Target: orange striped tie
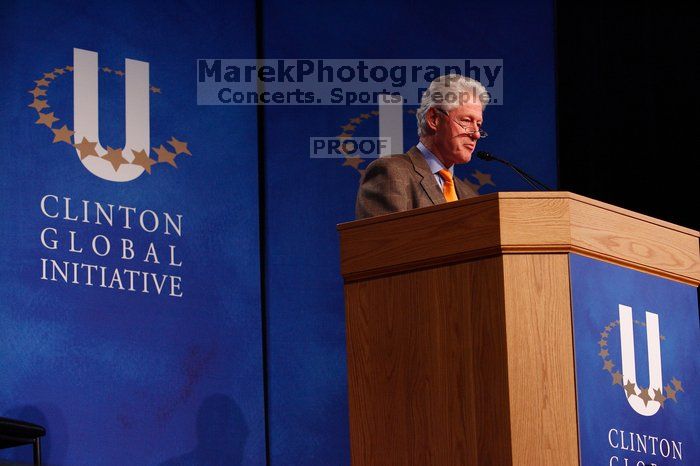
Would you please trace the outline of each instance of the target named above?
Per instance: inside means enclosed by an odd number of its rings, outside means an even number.
[[[454,184],[452,175],[450,171],[445,169],[441,169],[438,173],[443,180],[443,193],[445,198],[447,202],[452,202],[458,200]]]

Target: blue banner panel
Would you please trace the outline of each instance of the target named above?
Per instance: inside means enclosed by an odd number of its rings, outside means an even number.
[[[269,420],[271,465],[349,465],[349,448],[343,291],[339,268],[339,244],[335,224],[354,219],[355,198],[362,173],[378,152],[372,150],[385,127],[393,152],[403,152],[417,143],[415,104],[380,109],[378,105],[359,105],[356,101],[351,105],[284,105],[264,107],[266,255],[265,273],[268,318]],[[508,158],[548,184],[556,185],[553,3],[547,1],[443,2],[419,7],[401,1],[305,2],[303,8],[286,1],[264,1],[264,52],[267,59],[360,60],[382,61],[400,60],[421,65],[426,60],[449,63],[492,59],[503,66],[503,101],[486,108],[484,126],[490,135],[477,146]],[[455,171],[483,194],[497,190],[529,190],[528,185],[506,168],[475,160]],[[331,140],[341,141],[351,137],[367,143],[367,153],[340,154],[324,144]]]
[[[1,93],[4,110],[0,119],[0,150],[0,415],[39,423],[47,427],[43,457],[48,465],[265,465],[264,420],[260,304],[256,108],[201,107],[196,104],[196,61],[203,56],[255,55],[254,2],[240,2],[224,16],[215,2],[4,2],[1,27],[4,77]],[[29,463],[31,447],[3,450],[0,457]]]
[[[698,293],[694,287],[607,263],[571,254],[570,259],[581,462],[582,466],[675,465],[700,465],[700,330],[698,318]]]

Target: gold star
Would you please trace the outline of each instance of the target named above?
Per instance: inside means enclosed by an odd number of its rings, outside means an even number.
[[[38,99],[35,98],[32,104],[28,105],[28,107],[33,108],[38,112],[39,112],[44,109],[49,107],[49,106],[46,100],[42,100]]]
[[[97,143],[88,141],[84,136],[82,140],[79,144],[75,144],[74,146],[79,152],[79,156],[81,160],[88,156],[98,156],[96,149]]]
[[[75,133],[68,129],[67,125],[63,125],[63,127],[59,129],[52,129],[54,135],[53,143],[62,142],[68,143],[68,144],[72,145],[71,136]]]
[[[366,169],[359,169],[357,170],[360,176],[360,179],[361,181],[366,171]]]
[[[354,119],[350,119],[349,121],[356,124],[360,124],[361,123],[361,119],[359,118],[352,118]]]
[[[339,151],[346,155],[343,156],[347,158],[354,157],[359,158],[359,156],[355,156],[351,154],[355,152],[356,152],[356,144],[352,141],[346,145],[344,140],[343,139],[343,143],[340,148]]]
[[[477,194],[481,186],[471,182],[467,177],[463,178],[462,181],[466,184]]]
[[[637,386],[630,381],[624,385],[624,389],[626,393],[627,398],[628,398],[633,395],[636,395],[636,392],[635,387]]]
[[[344,132],[344,133],[341,134],[337,136],[336,137],[340,139],[346,139],[352,137],[352,135]]]
[[[132,150],[135,157],[132,163],[140,166],[144,168],[147,172],[147,173],[151,174],[151,166],[157,163],[156,161],[149,157],[145,150],[141,150],[137,152]]]
[[[53,112],[47,114],[43,113],[39,113],[39,119],[34,123],[37,124],[43,124],[50,128],[51,128],[53,123],[59,120],[60,119],[55,117]]]
[[[43,75],[45,79],[51,80],[55,78],[55,74],[51,73],[44,73],[44,75]]]
[[[166,142],[173,147],[177,155],[184,153],[190,156],[192,155],[187,146],[187,142],[180,141],[178,140],[174,137],[173,137],[169,140]]]
[[[150,86],[150,88],[151,92],[156,93],[161,93],[161,89],[154,86]]]
[[[606,330],[606,332],[601,332],[601,337],[606,338],[610,335],[609,334]]]
[[[370,115],[366,113],[362,113],[360,116],[360,118],[365,119],[369,119],[370,117]]]
[[[28,91],[28,93],[32,94],[35,98],[41,96],[46,96],[46,91],[45,89],[41,89],[38,87],[36,87],[32,90]]]
[[[597,354],[603,358],[606,358],[609,354],[608,350],[606,349],[601,349],[601,351]]]
[[[671,385],[666,385],[664,388],[666,392],[666,397],[667,399],[671,399],[675,402],[677,402],[676,397],[676,390],[674,390],[669,386]]]
[[[671,381],[672,385],[673,384],[676,391],[684,391],[681,381],[677,379],[674,377]]]
[[[379,112],[375,110],[374,110],[370,112],[372,113],[370,114],[374,114],[372,115],[378,116],[379,114]]]
[[[608,370],[606,371],[611,372],[612,370],[612,366],[613,368],[615,364],[610,360],[605,360],[603,370]]]
[[[54,68],[53,73],[60,75],[63,75],[65,73],[64,69],[60,68]]]
[[[607,346],[607,341],[606,341],[602,339],[598,341],[598,343],[601,348],[604,346]]]
[[[488,184],[495,186],[496,186],[491,179],[491,175],[483,173],[478,170],[474,170],[476,171],[471,175],[478,180],[481,186],[484,186]]]
[[[71,66],[67,66],[64,68],[68,71],[71,71],[72,72],[74,68]]]
[[[608,332],[612,329],[611,328],[609,325],[605,327],[605,331]]]
[[[356,126],[351,124],[347,124],[340,127],[345,131],[351,131],[355,129],[356,127]]]
[[[111,163],[116,172],[122,164],[129,163],[123,158],[121,149],[114,149],[108,146],[107,149],[107,153],[102,158],[107,161]]]
[[[112,73],[112,69],[108,67],[103,67],[102,70],[103,72],[108,73]]]
[[[664,403],[666,399],[663,395],[661,390],[659,389],[655,389],[654,392],[654,401],[656,401],[660,403],[662,408],[664,407]]]
[[[125,73],[124,72],[120,70],[116,70],[115,72],[114,70],[114,74],[115,74],[119,76],[123,76]]]
[[[646,389],[642,388],[640,393],[638,396],[644,401],[644,405],[647,406],[648,402],[652,399],[649,392],[649,389]]]
[[[162,144],[159,148],[151,148],[156,152],[158,156],[158,163],[167,163],[177,168],[177,166],[174,160],[176,154],[167,150]]]
[[[38,80],[33,81],[36,83],[37,87],[42,86],[48,86],[49,84],[49,82],[45,79],[42,79]]]
[[[660,338],[661,341],[665,341],[666,337],[663,335],[661,335]]]
[[[360,164],[365,160],[357,156],[353,156],[351,157],[345,157],[345,162],[344,160],[343,166],[351,166],[356,169],[358,169]]]
[[[622,386],[622,375],[619,371],[615,371],[615,372],[611,374],[613,378],[612,386],[613,385],[617,385],[615,384]]]

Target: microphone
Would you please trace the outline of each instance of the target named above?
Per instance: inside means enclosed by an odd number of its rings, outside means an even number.
[[[552,189],[536,179],[508,161],[497,157],[490,153],[485,151],[477,151],[476,156],[480,159],[486,161],[497,161],[511,168],[533,188],[539,191],[552,191]]]

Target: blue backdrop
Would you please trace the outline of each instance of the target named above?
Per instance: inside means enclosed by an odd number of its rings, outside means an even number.
[[[356,167],[339,159],[310,159],[309,137],[333,137],[344,133],[343,125],[355,126],[353,135],[378,136],[377,107],[268,107],[264,108],[265,207],[266,225],[265,236],[270,445],[271,465],[349,465],[349,452],[343,294],[338,262],[339,250],[336,223],[353,220],[355,199],[361,171],[369,160]],[[363,1],[347,3],[313,1],[304,3],[303,7],[276,0],[264,1],[263,27],[264,55],[271,58],[369,58],[406,59],[501,58],[504,62],[504,105],[486,107],[484,125],[490,136],[478,147],[503,155],[549,185],[556,185],[553,3],[548,1],[444,2],[435,5]],[[458,168],[456,173],[479,187],[483,194],[499,190],[529,190],[526,184],[506,169],[477,160]],[[404,113],[404,149],[416,144],[416,119],[408,107]]]
[[[223,17],[215,4],[172,4],[68,2],[4,2],[1,28],[5,77],[2,95],[0,210],[0,414],[42,423],[49,429],[44,445],[47,465],[265,464],[263,383],[260,312],[257,156],[255,108],[197,107],[195,85],[196,59],[207,54],[254,56],[255,26],[253,2],[238,3],[234,14]],[[124,147],[124,59],[129,58],[150,63],[150,145],[170,153],[177,167],[162,162],[131,182],[117,183],[98,178],[84,168],[66,133],[53,132],[73,130],[73,47],[99,53],[100,140],[103,146]],[[42,258],[182,276],[182,297],[113,289],[41,279]],[[63,220],[62,202],[47,202],[48,214],[61,213],[60,218],[47,218],[39,208],[45,194],[72,197],[75,211],[82,215],[81,199],[182,216],[182,235],[148,234],[135,226],[125,230],[115,218],[114,227]],[[90,240],[100,234],[112,241],[113,252],[104,258],[90,252]],[[56,228],[59,249],[49,251],[39,240],[45,227]],[[121,238],[132,239],[137,258],[122,261],[118,251]],[[3,451],[2,456],[27,461],[31,456],[31,447]],[[161,264],[144,263],[147,243],[154,242]],[[82,254],[69,252],[67,240],[73,229]],[[175,266],[168,266],[167,252],[172,244],[175,248]],[[49,113],[59,121],[36,124],[40,117],[50,121]],[[160,157],[151,149],[153,161]]]
[[[224,6],[214,2],[90,3],[17,2],[2,7],[2,62],[9,77],[1,92],[6,109],[2,118],[0,273],[0,413],[43,423],[50,429],[45,445],[48,465],[90,464],[97,457],[102,464],[200,464],[223,452],[226,464],[265,464],[265,421],[267,420],[270,465],[349,465],[344,313],[336,224],[354,219],[354,201],[361,172],[367,162],[309,158],[309,137],[338,137],[350,124],[355,135],[378,136],[377,107],[265,107],[258,127],[255,107],[196,106],[196,58],[292,58],[503,59],[504,103],[485,110],[485,127],[491,135],[479,147],[511,159],[547,184],[556,185],[553,4],[548,1],[444,2],[434,7],[395,1],[345,3],[314,1],[297,4],[268,0],[256,6],[251,0]],[[150,127],[152,160],[165,159],[128,184],[105,181],[88,172],[64,139],[73,122],[71,66],[74,46],[99,53],[99,80],[101,144],[122,147],[124,139],[124,77],[113,72],[123,70],[125,57],[150,63]],[[72,197],[80,210],[83,199],[183,215],[183,237],[157,236],[157,248],[175,247],[182,267],[142,263],[138,267],[119,258],[70,253],[64,240],[58,251],[48,250],[39,242],[42,228],[55,227],[66,238],[72,228],[84,242],[101,233],[117,242],[126,236],[142,247],[155,235],[45,217],[38,206],[43,194]],[[182,275],[183,298],[41,280],[41,258],[86,262]],[[456,171],[483,192],[528,189],[521,180],[504,168],[476,161]],[[414,107],[404,109],[404,148],[416,144]],[[5,457],[27,459],[29,450],[3,451]],[[36,120],[52,111],[60,119],[47,125]],[[187,141],[191,157],[167,142]],[[59,66],[65,72],[35,83]],[[47,100],[50,107],[38,109],[33,100]],[[176,168],[167,163],[168,152],[175,154]],[[267,380],[267,405],[262,383]]]

